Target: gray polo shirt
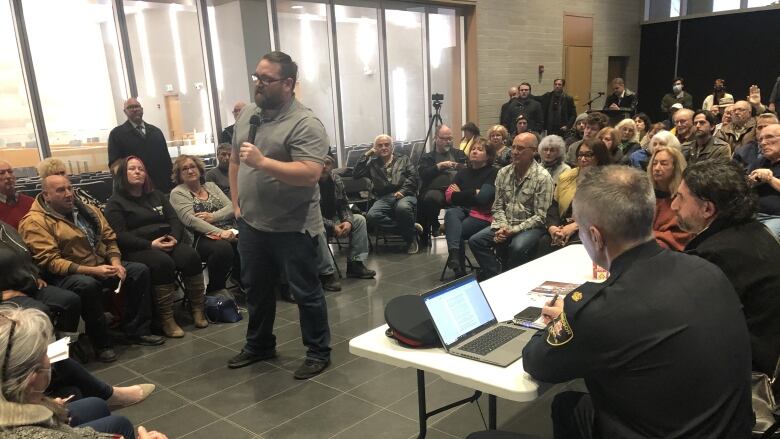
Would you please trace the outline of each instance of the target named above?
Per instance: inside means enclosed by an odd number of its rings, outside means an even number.
[[[310,187],[291,186],[280,181],[264,171],[250,167],[241,162],[238,174],[238,199],[243,219],[251,226],[261,231],[270,232],[306,232],[314,236],[324,231],[319,204],[319,189],[316,183]],[[233,139],[233,154],[238,154],[239,147],[248,137],[251,115],[259,114],[261,122],[257,130],[254,144],[268,157],[282,162],[305,161],[321,163],[328,150],[328,138],[323,125],[310,110],[294,99],[275,116],[264,118],[256,104],[251,103],[242,111],[235,125],[235,133]]]

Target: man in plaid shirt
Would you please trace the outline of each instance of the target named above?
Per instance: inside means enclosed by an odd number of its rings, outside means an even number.
[[[506,270],[527,262],[532,258],[539,239],[545,231],[544,221],[553,196],[553,182],[548,172],[533,159],[538,143],[535,135],[531,133],[521,133],[514,138],[512,148],[512,163],[499,170],[495,183],[496,193],[492,211],[494,219],[490,226],[475,234],[469,240],[469,245],[481,269],[479,278],[483,280],[499,274],[500,268],[494,252],[495,246],[505,246],[508,253]]]

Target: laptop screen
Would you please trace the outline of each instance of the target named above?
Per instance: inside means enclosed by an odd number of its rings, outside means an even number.
[[[495,317],[475,277],[471,276],[446,286],[442,290],[432,292],[423,296],[427,308],[444,344],[448,346],[457,341],[461,337],[487,323],[495,322]]]

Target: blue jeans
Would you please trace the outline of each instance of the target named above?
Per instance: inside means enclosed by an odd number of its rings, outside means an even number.
[[[464,254],[465,248],[463,245],[464,240],[468,239],[476,233],[489,226],[489,222],[472,217],[468,215],[469,210],[461,207],[453,207],[446,210],[444,219],[445,227],[445,234],[448,250],[458,250],[460,254]]]
[[[487,278],[497,275],[500,269],[499,263],[496,257],[494,250],[497,245],[494,241],[494,232],[489,226],[474,234],[469,240],[469,245],[482,271],[482,277]],[[533,256],[538,241],[545,231],[540,228],[534,228],[526,230],[514,235],[506,242],[499,245],[506,245],[508,250],[507,267],[504,267],[504,271],[518,266],[529,261]]]
[[[105,400],[109,399],[113,394],[113,388],[104,382],[100,380],[88,371],[75,360],[68,358],[52,364],[52,380],[46,392],[53,397],[67,398],[70,395],[74,395],[74,399],[78,400],[89,397],[95,397]]]
[[[387,194],[377,199],[369,210],[366,216],[369,225],[373,227],[380,227],[388,229],[394,229],[407,243],[411,243],[415,239],[416,233],[414,226],[417,201],[416,197],[412,196],[406,196],[400,199],[396,199],[393,194]]]
[[[71,419],[69,424],[74,427],[90,427],[101,433],[120,434],[126,439],[135,439],[135,430],[133,425],[125,416],[120,416],[112,415],[105,401],[96,397],[91,397],[72,402],[67,405]]]
[[[765,225],[775,236],[780,238],[780,216],[776,215],[771,215],[762,213],[758,213],[757,220]]]
[[[366,220],[361,214],[353,214],[352,223],[352,227],[349,236],[349,262],[358,261],[364,262],[367,258],[369,251],[369,245],[366,224]],[[320,275],[328,275],[333,274],[336,270],[335,263],[328,249],[328,241],[327,236],[333,236],[333,232],[332,227],[324,233],[318,236],[318,240],[319,244],[318,249],[319,257],[318,271]]]
[[[289,288],[298,305],[303,343],[307,348],[306,357],[326,362],[330,357],[330,333],[325,299],[318,275],[317,258],[317,237],[312,237],[307,234],[294,232],[263,232],[252,227],[242,220],[238,220],[239,236],[239,249],[241,260],[241,280],[247,291],[247,306],[249,314],[245,350],[251,353],[260,354],[275,348],[276,340],[273,330],[276,308],[276,300],[273,288],[282,272],[286,276]]]

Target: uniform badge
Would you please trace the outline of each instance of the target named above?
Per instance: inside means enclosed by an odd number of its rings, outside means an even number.
[[[581,300],[582,298],[583,297],[581,292],[577,291],[573,292],[571,297],[574,302],[577,302]]]
[[[547,329],[547,343],[553,346],[560,346],[570,341],[573,337],[573,332],[566,318],[565,312],[561,312],[561,314],[551,322]]]

